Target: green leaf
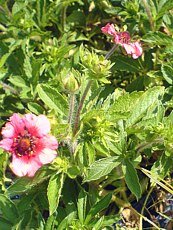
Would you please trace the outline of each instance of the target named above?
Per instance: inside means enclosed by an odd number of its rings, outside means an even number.
[[[86,226],[90,221],[91,219],[95,217],[95,215],[99,213],[102,210],[106,208],[107,208],[107,207],[109,204],[112,198],[112,194],[108,193],[110,194],[108,194],[94,205],[90,210],[89,213],[88,213],[84,223],[85,223]]]
[[[54,228],[55,220],[55,216],[53,215],[51,216],[49,216],[46,222],[44,230],[45,228],[45,230],[56,229]]]
[[[13,196],[14,195],[23,193],[29,190],[34,186],[36,186],[43,182],[43,181],[47,179],[51,176],[54,171],[48,168],[43,166],[43,167],[38,170],[33,178],[23,177],[16,180],[12,185],[8,187],[7,191],[7,195],[9,196]]]
[[[173,38],[169,36],[164,33],[160,32],[150,32],[145,35],[144,36],[142,39],[144,41],[149,43],[151,47],[151,45],[156,45],[171,46],[173,42]]]
[[[133,165],[128,159],[124,159],[124,165],[123,163],[122,168],[125,178],[125,182],[126,180],[127,185],[130,190],[136,197],[138,200],[141,196],[141,192],[142,194],[141,187],[139,181],[139,179],[136,171]]]
[[[23,177],[18,179],[12,184],[12,185],[8,187],[7,191],[7,195],[10,196],[16,195],[24,192],[28,190],[30,187],[29,182],[30,184],[31,178]]]
[[[113,71],[116,70],[126,71],[135,72],[139,72],[141,69],[141,67],[138,60],[135,60],[131,58],[125,56],[119,55],[118,57],[116,56],[114,60],[113,58],[113,62],[115,62],[114,66],[112,67]]]
[[[24,60],[23,68],[27,77],[30,78],[32,78],[32,67],[30,62],[31,62],[29,57],[27,55]]]
[[[156,20],[157,20],[163,16],[163,15],[168,13],[168,11],[173,9],[173,1],[171,0],[160,0],[158,6],[158,12],[156,16]]]
[[[5,219],[1,217],[0,218],[0,229],[5,230],[12,230],[12,224],[10,222]]]
[[[164,78],[168,83],[172,85],[173,83],[173,68],[169,65],[162,65],[161,70]]]
[[[3,215],[3,219],[4,218],[14,224],[17,223],[19,216],[18,211],[14,203],[4,195],[0,194],[0,209]]]
[[[25,79],[19,76],[12,76],[9,78],[9,82],[10,82],[15,86],[23,88],[26,88],[27,87],[26,82],[27,81],[23,80]]]
[[[67,114],[68,109],[68,105],[67,101],[55,88],[45,85],[38,85],[37,87],[37,91],[41,99],[50,109],[54,109],[57,113],[62,114],[62,115]]]
[[[57,230],[63,230],[70,229],[68,228],[70,223],[75,219],[76,219],[76,212],[74,212],[76,211],[72,212],[64,218],[62,222],[59,224]]]
[[[128,127],[134,125],[142,116],[147,110],[148,108],[158,101],[159,96],[163,95],[164,91],[164,87],[163,87],[157,86],[159,87],[154,87],[148,90],[142,95],[134,106],[131,116],[128,119],[126,123],[126,127]]]
[[[81,193],[79,193],[77,205],[78,211],[78,216],[81,223],[82,225],[84,222],[84,221],[86,214],[87,197],[87,194],[82,188],[80,192]]]
[[[49,205],[49,210],[51,216],[56,210],[58,206],[59,202],[59,201],[61,194],[62,189],[64,180],[64,175],[63,173],[61,174],[56,174],[52,175],[49,181],[48,187],[47,189],[47,193]]]
[[[113,156],[115,157],[110,157],[104,158],[94,162],[87,171],[87,175],[84,180],[84,182],[87,182],[100,179],[102,177],[107,175],[116,167],[120,164],[120,162],[117,156]]]
[[[24,194],[20,199],[18,204],[17,202],[17,207],[20,215],[22,215],[24,211],[30,208],[30,205],[31,203],[34,199],[36,195],[37,194],[31,193],[27,194]]]
[[[42,114],[43,114],[44,109],[38,104],[33,102],[31,102],[27,104],[29,110],[33,113],[37,115]]]

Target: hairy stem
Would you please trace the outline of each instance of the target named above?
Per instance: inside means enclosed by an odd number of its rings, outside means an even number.
[[[154,30],[154,24],[152,14],[149,6],[146,0],[142,0],[143,4],[147,14],[148,18],[149,18],[150,26],[152,30],[153,32]]]
[[[82,96],[80,101],[79,104],[75,119],[74,123],[73,136],[75,136],[77,132],[79,126],[80,116],[81,110],[82,110],[85,99],[90,88],[92,83],[92,80],[89,80],[87,85]]]
[[[70,103],[69,108],[68,123],[71,124],[72,124],[73,115],[74,111],[75,101],[75,94],[74,93],[70,93],[70,100],[69,105]]]

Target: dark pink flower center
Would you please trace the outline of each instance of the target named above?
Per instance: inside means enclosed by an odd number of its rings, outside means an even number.
[[[37,138],[32,136],[28,133],[24,135],[22,135],[24,136],[20,135],[18,137],[14,139],[13,146],[14,153],[19,157],[26,156],[30,157],[33,156],[35,148],[36,139]]]
[[[118,32],[119,41],[122,45],[124,43],[127,44],[130,42],[130,36],[128,32],[120,32],[119,34]]]

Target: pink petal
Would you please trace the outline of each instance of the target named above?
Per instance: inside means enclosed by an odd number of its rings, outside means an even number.
[[[143,51],[140,43],[139,42],[135,42],[134,44],[135,52],[136,53],[132,54],[132,57],[135,59],[142,55]]]
[[[14,136],[15,135],[15,131],[13,125],[9,122],[7,123],[6,123],[5,127],[2,128],[2,132],[1,132],[4,138],[10,138]]]
[[[40,136],[42,136],[48,134],[50,131],[50,123],[46,116],[42,115],[39,115],[37,118],[36,126],[38,127]]]
[[[38,155],[39,159],[42,164],[46,164],[51,162],[56,158],[57,154],[58,153],[54,150],[50,150],[52,149],[44,148],[46,149],[42,150],[42,152]]]
[[[12,126],[13,126],[16,134],[23,132],[24,128],[24,125],[23,120],[18,114],[14,113],[10,118],[10,122]]]
[[[135,51],[134,47],[133,47],[132,43],[128,43],[130,44],[123,44],[123,46],[125,49],[128,55],[129,53],[130,55],[134,53]]]
[[[47,148],[49,148],[53,150],[57,149],[58,147],[58,143],[55,137],[51,135],[48,135],[42,138],[43,143],[44,141],[44,146]]]
[[[106,26],[101,28],[101,31],[106,34],[108,34],[112,36],[116,35],[116,32],[113,24],[108,23],[107,25],[106,23]]]
[[[35,173],[42,165],[37,159],[33,157],[33,158],[28,159],[24,157],[17,157],[14,153],[11,165],[11,170],[12,168],[13,173],[20,177],[24,176],[28,176],[30,177],[34,176]]]
[[[50,132],[50,123],[46,116],[42,115],[37,116],[33,114],[26,114],[23,118],[23,122],[24,122],[27,129],[31,135],[36,136],[42,137],[43,136]]]
[[[0,141],[0,147],[7,151],[11,152],[12,151],[12,147],[11,149],[13,142],[13,140],[8,138],[6,138]]]
[[[123,46],[125,49],[128,55],[129,54],[133,56],[131,57],[135,59],[142,55],[142,48],[140,44],[141,43],[136,42],[135,43],[123,44]]]

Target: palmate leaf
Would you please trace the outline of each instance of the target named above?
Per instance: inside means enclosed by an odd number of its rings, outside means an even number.
[[[84,182],[87,182],[100,179],[102,177],[107,175],[116,167],[120,164],[119,158],[116,156],[112,156],[114,157],[110,157],[104,158],[94,162],[90,167],[87,172],[87,176],[85,177]]]

